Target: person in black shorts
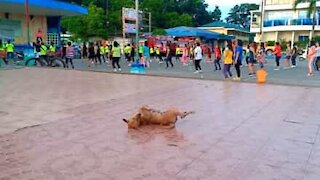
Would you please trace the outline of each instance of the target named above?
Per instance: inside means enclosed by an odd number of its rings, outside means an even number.
[[[91,63],[92,63],[92,64],[96,62],[94,62],[95,58],[94,44],[91,42],[89,45],[88,51],[89,53],[88,59],[89,57],[88,63],[89,68]]]

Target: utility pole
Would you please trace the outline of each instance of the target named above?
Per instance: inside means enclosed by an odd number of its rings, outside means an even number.
[[[264,9],[265,5],[265,0],[262,0],[261,5],[261,11],[260,26],[260,44],[262,42],[263,38],[263,33],[264,35],[263,28],[264,21],[265,11],[265,7]]]
[[[29,0],[25,0],[25,14],[27,29],[27,41],[29,45],[30,43],[30,23],[29,8]]]
[[[136,42],[135,40],[136,44],[136,48],[135,46],[137,60],[139,57],[139,0],[135,0],[135,4],[136,18]]]
[[[108,14],[108,0],[104,0],[105,4],[104,2],[105,6],[105,10],[106,22],[106,27],[108,27],[108,16],[107,18]]]
[[[152,16],[150,11],[149,13],[149,31],[150,35],[152,31]]]

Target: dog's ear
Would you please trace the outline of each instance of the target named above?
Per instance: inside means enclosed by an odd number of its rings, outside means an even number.
[[[126,123],[128,123],[128,120],[124,119],[122,120]]]

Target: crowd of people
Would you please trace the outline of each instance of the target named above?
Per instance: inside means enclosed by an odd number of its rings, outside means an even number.
[[[136,48],[134,43],[125,45],[121,51],[118,43],[114,41],[113,45],[108,45],[97,42],[98,43],[89,43],[89,48],[85,42],[82,47],[82,51],[83,57],[86,61],[88,66],[105,63],[113,64],[112,65],[115,72],[121,71],[119,61],[122,51],[129,67],[135,60],[135,54],[137,50],[139,57],[138,63],[142,64],[147,68],[151,68],[152,61],[156,61],[160,64],[165,63],[165,68],[174,68],[174,59],[177,62],[181,62],[183,66],[194,65],[194,73],[202,73],[201,61],[205,60],[206,62],[214,64],[214,70],[217,71],[223,70],[223,74],[226,79],[232,78],[235,80],[241,80],[241,68],[243,59],[246,59],[249,71],[249,76],[255,76],[256,72],[255,68],[256,59],[258,59],[262,69],[265,62],[263,46],[257,53],[255,43],[251,43],[248,48],[248,52],[244,54],[243,44],[241,40],[236,41],[226,41],[221,47],[218,43],[211,49],[208,45],[204,45],[199,42],[193,43],[187,43],[180,45],[169,41],[165,43],[162,43],[158,46],[148,46],[148,42],[141,44]],[[231,70],[233,64],[236,71],[236,77],[233,77]]]
[[[243,66],[243,61],[245,60],[250,77],[257,76],[256,64],[259,64],[260,69],[264,69],[264,65],[267,63],[265,55],[265,47],[264,43],[259,43],[252,42],[245,48],[243,48],[243,43],[240,39],[235,41],[226,41],[222,44],[217,43],[213,46],[202,44],[200,42],[179,44],[175,42],[163,42],[157,46],[150,46],[147,41],[137,47],[133,44],[126,44],[122,49],[119,43],[115,41],[111,44],[96,42],[84,43],[81,49],[82,58],[86,60],[86,62],[89,67],[104,63],[110,64],[115,72],[121,71],[120,61],[123,53],[126,61],[129,67],[133,63],[138,63],[142,64],[147,68],[151,68],[152,60],[161,64],[165,62],[166,68],[175,67],[173,59],[185,66],[194,65],[194,73],[202,73],[201,61],[205,61],[213,64],[214,71],[218,71],[223,70],[223,74],[226,79],[241,80],[241,70]],[[295,68],[298,55],[298,48],[296,44],[287,43],[285,50],[281,48],[280,43],[277,42],[273,51],[275,58],[276,71],[280,70],[280,63],[282,62],[283,52],[285,52],[285,56],[283,59],[283,69]],[[307,51],[308,69],[308,76],[313,76],[313,65],[316,60],[319,63],[315,63],[317,70],[320,62],[320,44],[312,41]],[[38,35],[37,42],[33,43],[35,55],[46,59],[49,56],[54,56],[56,53],[56,47],[52,42],[47,46]],[[0,57],[7,65],[9,60],[14,58],[14,44],[9,41],[5,44],[0,40]],[[62,56],[65,60],[68,69],[69,63],[73,69],[74,67],[73,59],[75,58],[75,50],[70,41],[62,46]],[[233,76],[231,68],[235,68],[236,76]],[[138,54],[138,59],[134,56]]]

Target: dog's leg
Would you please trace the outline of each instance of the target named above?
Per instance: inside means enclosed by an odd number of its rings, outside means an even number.
[[[163,126],[160,127],[163,127],[165,129],[171,129],[175,128],[175,124],[173,122],[172,124]]]

